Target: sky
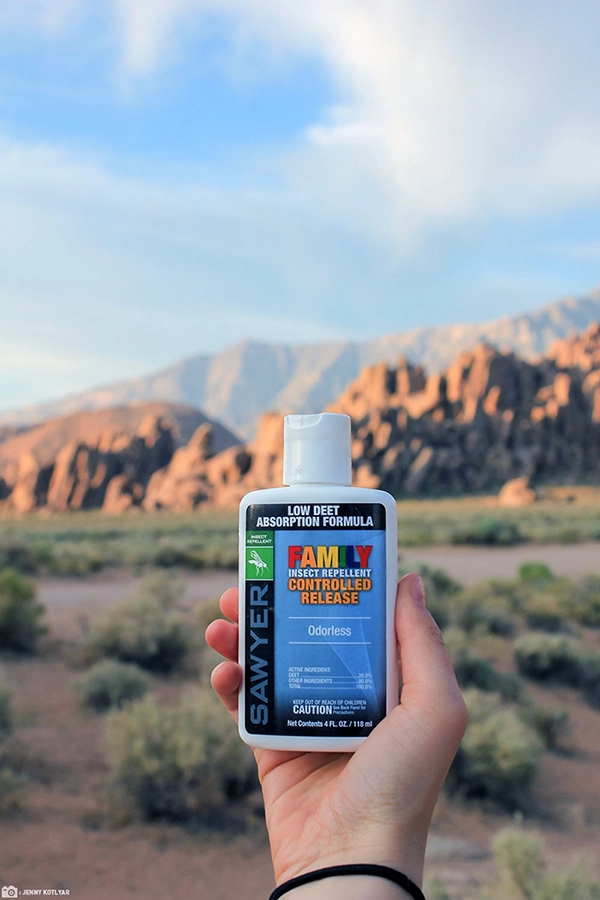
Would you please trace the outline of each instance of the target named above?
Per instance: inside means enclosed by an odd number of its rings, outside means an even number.
[[[567,295],[582,295],[600,285],[600,4],[595,0],[505,0],[501,4],[476,0],[160,0],[2,0],[0,7],[0,410],[12,409],[163,368],[188,355],[215,352],[247,338],[288,343],[365,338],[441,323],[482,321],[529,311]]]

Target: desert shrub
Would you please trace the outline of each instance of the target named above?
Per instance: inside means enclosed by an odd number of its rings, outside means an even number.
[[[79,696],[83,705],[97,712],[104,712],[114,708],[121,708],[124,704],[140,698],[146,693],[150,685],[150,678],[138,666],[113,660],[103,660],[94,665],[75,685],[75,689]]]
[[[553,709],[547,710],[540,707],[526,698],[519,706],[519,717],[537,732],[547,749],[553,750],[557,748],[560,738],[566,734],[568,729],[569,716],[566,711],[559,709]]]
[[[566,629],[566,616],[559,598],[555,591],[537,590],[531,593],[525,604],[525,620],[530,629],[556,633]]]
[[[579,585],[565,578],[553,578],[549,580],[532,580],[524,582],[523,605],[523,612],[530,628],[554,632],[568,630],[570,621],[590,627],[600,627],[600,577],[590,574]]]
[[[499,876],[493,890],[486,895],[496,899],[510,897],[514,900],[600,900],[600,883],[586,873],[581,865],[577,864],[559,872],[552,871],[549,866],[543,840],[535,833],[528,832],[516,827],[508,827],[501,830],[492,841],[492,849]]]
[[[70,575],[84,577],[94,572],[101,571],[107,563],[106,554],[92,541],[80,541],[74,542],[58,543],[55,547],[47,568],[53,575]]]
[[[543,742],[535,730],[522,721],[516,710],[503,705],[500,696],[491,694],[483,694],[475,689],[465,690],[465,700],[469,709],[470,721],[461,746],[452,766],[449,781],[450,788],[459,791],[469,797],[489,798],[511,809],[522,802],[537,773],[543,749]]]
[[[524,540],[519,528],[515,523],[499,519],[495,517],[488,517],[474,521],[468,528],[457,530],[452,536],[452,544],[466,544],[492,546],[511,546],[520,543]]]
[[[522,675],[538,680],[547,681],[554,681],[564,684],[575,686],[581,684],[581,671],[583,656],[580,646],[571,638],[560,635],[533,633],[522,636],[515,641],[514,648],[517,667]]]
[[[446,890],[442,881],[438,875],[434,875],[426,878],[424,891],[428,900],[451,900],[450,896]]]
[[[600,653],[587,653],[575,640],[559,635],[529,634],[523,636],[516,641],[514,647],[517,666],[521,674],[542,681],[552,681],[581,688],[586,701],[595,708],[600,708]]]
[[[574,867],[566,872],[556,873],[546,876],[534,895],[534,900],[600,900],[600,883],[593,880],[593,876],[588,876],[585,872],[581,872],[579,867]]]
[[[518,575],[519,580],[524,582],[538,584],[548,583],[554,580],[554,576],[551,570],[545,563],[532,561],[523,563],[519,568]]]
[[[557,542],[568,544],[578,543],[582,538],[582,533],[578,527],[564,527],[557,531],[554,537]]]
[[[6,538],[0,542],[0,570],[7,568],[15,569],[26,575],[31,575],[38,572],[49,564],[53,557],[52,550],[48,544],[33,545],[22,540],[11,538]]]
[[[0,680],[0,742],[6,739],[12,730],[12,721],[11,698],[9,691],[5,688],[1,679]]]
[[[600,882],[579,862],[572,863],[558,872],[551,867],[543,839],[536,832],[529,832],[515,826],[508,826],[496,834],[491,843],[496,870],[492,881],[478,887],[477,891],[467,895],[485,900],[600,900]],[[436,886],[439,892],[436,896],[449,900],[442,883],[436,880]]]
[[[459,619],[459,625],[469,631],[476,631],[480,633],[487,633],[501,637],[508,638],[513,637],[517,629],[517,620],[512,616],[500,604],[491,600],[487,605],[473,604],[465,608]]]
[[[461,688],[466,689],[472,687],[487,692],[498,693],[505,701],[517,701],[521,696],[523,689],[523,683],[519,676],[514,673],[501,673],[487,660],[472,653],[467,647],[463,647],[457,654],[451,656],[456,676]]]
[[[44,612],[44,606],[35,600],[35,585],[16,569],[6,568],[0,572],[0,649],[8,649],[23,652],[34,652],[38,638],[47,630],[39,622]]]
[[[162,707],[150,696],[120,711],[108,714],[107,733],[110,757],[117,781],[133,800],[145,819],[161,818],[179,821],[194,819],[207,821],[224,812],[229,801],[241,798],[256,787],[256,773],[252,752],[240,740],[232,721],[212,692],[196,689],[183,695],[178,706]]]
[[[164,544],[157,549],[152,558],[152,563],[159,568],[167,568],[182,567],[190,569],[199,569],[203,568],[205,564],[202,552],[198,549],[170,544]]]
[[[521,720],[538,734],[546,748],[554,749],[566,730],[568,721],[568,714],[560,709],[546,710],[534,704],[527,695],[522,677],[513,672],[500,672],[487,660],[474,654],[469,645],[469,635],[457,628],[451,627],[444,634],[445,643],[460,685],[463,690],[474,688],[490,697],[471,694],[471,719],[488,715],[500,708],[499,698],[506,703],[516,704],[515,710]]]
[[[516,631],[518,623],[515,613],[520,609],[522,601],[521,594],[511,582],[492,580],[461,591],[453,600],[452,606],[454,623],[467,632],[475,631],[497,635],[501,637],[512,637]]]
[[[569,630],[571,621],[585,624],[592,624],[595,617],[594,597],[593,590],[588,591],[584,585],[578,585],[565,578],[555,578],[551,582],[531,584],[524,601],[524,614],[530,627],[553,632]],[[600,612],[600,591],[597,598]]]
[[[593,876],[588,876],[577,867],[565,872],[556,872],[546,877],[533,896],[535,900],[600,900],[600,883],[593,880]]]
[[[433,568],[423,564],[419,569],[419,573],[433,591],[438,594],[445,596],[452,596],[458,593],[462,588],[461,584],[455,581],[445,570],[438,568]]]
[[[499,869],[501,885],[506,892],[506,896],[515,896],[515,891],[528,900],[533,899],[540,884],[545,868],[544,847],[541,839],[536,833],[526,832],[516,827],[508,827],[501,830],[494,838],[492,842],[492,849],[496,865]]]
[[[192,643],[192,633],[175,607],[185,588],[165,575],[155,575],[145,579],[133,596],[91,625],[86,649],[93,656],[105,656],[125,662],[131,662],[150,671],[169,672],[179,669]]]
[[[575,608],[571,611],[574,618],[583,625],[594,628],[600,628],[600,576],[596,575],[588,575],[582,582],[577,593],[575,600]]]

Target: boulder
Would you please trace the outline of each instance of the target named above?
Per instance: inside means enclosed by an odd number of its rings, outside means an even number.
[[[134,494],[131,484],[125,475],[117,475],[110,480],[107,486],[102,507],[104,513],[112,515],[118,515],[130,509],[134,504]]]
[[[33,452],[26,452],[19,459],[14,486],[10,492],[5,494],[8,508],[17,513],[26,513],[46,504],[49,484],[53,466],[42,466]]]
[[[503,485],[498,495],[498,505],[505,507],[519,507],[535,503],[537,496],[535,491],[531,488],[529,478],[525,476],[521,476],[510,480]]]

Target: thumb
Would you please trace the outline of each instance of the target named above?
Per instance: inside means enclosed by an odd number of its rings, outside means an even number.
[[[437,729],[442,729],[449,748],[457,749],[467,724],[467,711],[440,630],[425,604],[425,594],[423,582],[419,575],[410,574],[403,577],[398,584],[395,623],[399,647],[401,682],[401,705],[408,712],[425,716]]]

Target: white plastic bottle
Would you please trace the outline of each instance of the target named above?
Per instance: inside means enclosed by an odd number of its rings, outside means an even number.
[[[354,751],[398,700],[396,647],[393,621],[397,576],[397,511],[394,497],[380,490],[351,487],[350,418],[344,414],[288,415],[284,421],[283,487],[250,492],[240,505],[240,662],[244,673],[239,702],[239,728],[242,739],[254,747],[276,749]]]

